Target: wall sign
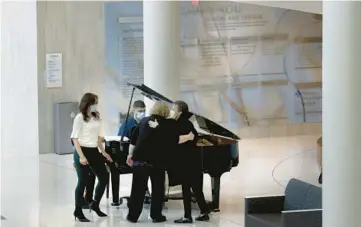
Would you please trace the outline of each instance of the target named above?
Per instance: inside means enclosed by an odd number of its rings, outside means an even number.
[[[46,54],[46,67],[45,72],[46,84],[47,88],[58,88],[62,87],[62,54],[60,53],[50,53]]]

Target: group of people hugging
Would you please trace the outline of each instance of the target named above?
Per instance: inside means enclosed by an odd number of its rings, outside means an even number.
[[[165,197],[165,170],[169,179],[169,186],[181,185],[182,189],[184,209],[184,216],[174,221],[176,223],[192,223],[191,204],[192,191],[200,209],[200,215],[196,217],[196,221],[209,221],[209,210],[203,193],[202,184],[203,173],[201,163],[201,154],[197,148],[198,135],[193,125],[189,120],[189,106],[183,101],[174,102],[171,109],[168,104],[161,102],[155,102],[149,112],[147,117],[145,113],[145,104],[140,100],[133,103],[133,116],[121,125],[118,134],[129,138],[130,145],[126,163],[132,168],[132,187],[129,202],[127,220],[133,223],[137,223],[143,208],[143,204],[148,187],[148,180],[151,179],[151,201],[150,216],[153,222],[159,223],[167,220],[162,211]],[[82,209],[87,207],[101,217],[107,217],[105,213],[101,211],[99,205],[108,183],[109,175],[106,164],[112,164],[112,157],[104,150],[102,124],[98,108],[98,97],[91,93],[86,93],[82,98],[79,107],[79,113],[74,120],[71,138],[74,149],[74,161],[77,172],[78,182],[75,192],[75,204],[74,217],[81,222],[89,222],[90,220],[84,216]],[[93,191],[95,176],[99,180],[93,196]]]

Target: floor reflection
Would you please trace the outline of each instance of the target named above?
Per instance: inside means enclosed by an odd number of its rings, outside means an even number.
[[[125,204],[117,208],[109,206],[110,201],[103,199],[100,207],[109,214],[109,218],[100,218],[84,209],[84,214],[94,222],[86,224],[75,222],[72,213],[74,206],[74,191],[76,183],[76,175],[72,165],[72,155],[61,156],[50,154],[34,158],[27,158],[23,160],[2,157],[1,214],[8,218],[0,223],[5,227],[44,227],[97,226],[102,227],[125,226],[132,226],[126,220],[127,209]],[[212,215],[212,221],[207,223],[195,223],[187,226],[239,226],[243,226],[244,196],[274,194],[282,194],[289,179],[294,177],[316,185],[319,172],[316,162],[316,155],[315,146],[317,135],[315,136],[305,136],[281,138],[249,139],[240,141],[240,164],[229,173],[225,173],[222,177],[221,188],[221,202],[220,206],[221,212]],[[151,224],[156,226],[177,226],[172,222],[183,214],[181,201],[173,201],[166,204],[165,214],[168,218],[168,222],[162,224]],[[130,191],[131,175],[122,175],[120,195],[128,195]],[[149,211],[147,205],[137,226],[150,226]],[[210,178],[205,174],[204,192],[209,199],[211,195]],[[198,215],[196,208],[192,215]],[[38,172],[39,167],[39,175],[33,175]]]

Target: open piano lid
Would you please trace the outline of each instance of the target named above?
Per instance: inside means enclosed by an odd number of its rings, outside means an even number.
[[[223,136],[228,138],[236,140],[240,140],[240,138],[236,135],[230,131],[218,124],[203,116],[190,112],[188,117],[191,122],[195,125],[198,132],[202,134]],[[141,91],[141,94],[150,99],[156,101],[162,101],[173,105],[173,101],[162,95],[150,88],[143,84],[139,85],[133,84],[128,83],[129,86],[132,86],[137,89]],[[194,124],[197,123],[197,125]]]
[[[227,129],[209,119],[203,116],[190,112],[189,113],[189,117],[188,115],[189,120],[193,123],[195,128],[198,132],[198,133],[206,135],[213,135],[225,137],[235,140],[240,140],[240,137],[233,133]]]
[[[152,89],[143,84],[139,85],[128,83],[127,85],[131,86],[139,90],[141,93],[143,95],[151,100],[158,101],[162,101],[171,104],[173,103],[173,101],[160,94]]]

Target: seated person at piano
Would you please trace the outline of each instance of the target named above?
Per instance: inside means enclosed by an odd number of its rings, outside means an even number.
[[[141,119],[145,117],[145,107],[146,107],[144,102],[140,100],[138,100],[133,103],[132,107],[132,111],[128,120],[122,123],[118,131],[118,136],[122,136],[122,135],[128,139],[130,139],[135,129],[138,125],[141,120]],[[113,166],[111,166],[111,175],[112,187],[113,201],[111,205],[114,206],[118,206],[120,205],[119,198],[119,171]],[[147,199],[149,196],[150,198],[148,188],[147,190]],[[149,200],[145,200],[146,203]]]
[[[140,100],[138,100],[134,102],[132,106],[132,116],[126,121],[121,124],[119,129],[118,132],[118,136],[122,136],[122,135],[128,138],[128,139],[132,137],[131,136],[133,130],[131,130],[139,124],[139,123],[145,116],[146,107],[144,102]]]
[[[188,120],[189,110],[188,104],[183,101],[175,101],[170,114],[170,118],[175,120],[174,130],[180,135],[185,134],[191,131],[195,134],[195,138],[185,143],[176,145],[176,147],[172,150],[168,156],[168,162],[169,164],[168,173],[170,185],[174,186],[181,184],[182,186],[183,201],[184,207],[184,215],[181,219],[175,220],[175,223],[191,223],[193,222],[191,210],[191,188],[193,192],[201,213],[196,219],[198,221],[209,221],[209,211],[203,191],[202,185],[203,177],[201,153],[197,147],[197,132],[192,123]]]

